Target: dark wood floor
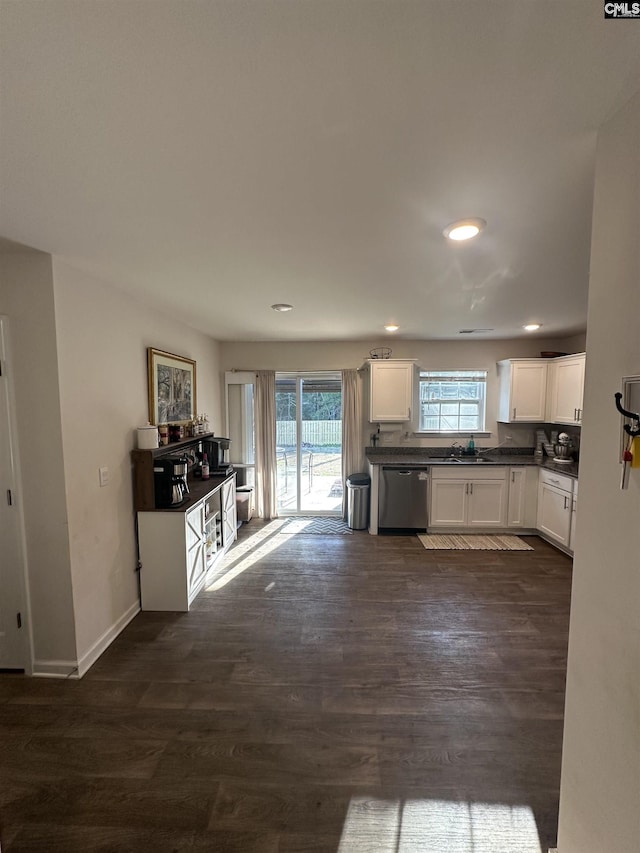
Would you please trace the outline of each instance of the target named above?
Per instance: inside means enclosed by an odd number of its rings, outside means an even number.
[[[3,852],[208,851],[255,853],[329,853],[481,850],[485,846],[455,846],[474,813],[506,815],[512,824],[532,810],[543,851],[555,846],[571,571],[571,560],[535,537],[533,552],[426,552],[416,537],[352,535],[314,536],[273,534],[253,520],[227,559],[228,574],[186,614],[140,613],[80,682],[0,676],[0,838]],[[528,853],[534,847],[505,842],[499,853]],[[438,830],[420,824],[435,810],[445,818]]]

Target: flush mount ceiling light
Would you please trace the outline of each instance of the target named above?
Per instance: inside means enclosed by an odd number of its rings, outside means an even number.
[[[389,324],[384,326],[385,330],[389,332],[394,332],[398,331],[399,327],[398,325],[394,324]]]
[[[531,323],[533,324],[528,324],[523,326],[523,329],[528,332],[531,332],[536,331],[541,328],[541,324]]]
[[[281,312],[287,312],[292,310],[293,306],[289,304],[283,303],[277,303],[270,306],[274,311]]]
[[[445,228],[443,232],[444,236],[451,240],[458,242],[468,240],[478,235],[486,226],[486,221],[480,218],[466,218],[452,223]]]

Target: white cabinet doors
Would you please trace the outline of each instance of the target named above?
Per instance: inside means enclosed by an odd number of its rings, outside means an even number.
[[[506,493],[505,468],[482,472],[482,476],[464,478],[456,475],[450,469],[434,472],[432,476],[431,491],[431,503],[429,517],[429,528],[497,528],[504,527],[506,523]]]
[[[508,495],[507,526],[524,529],[536,529],[537,513],[538,469],[533,466],[523,466],[521,467],[512,467],[509,472],[508,483]]]
[[[222,522],[222,545],[225,550],[237,538],[237,522],[235,478],[223,484],[221,490]]]
[[[498,362],[500,385],[499,422],[544,422],[546,417],[546,397],[548,362],[542,359],[514,359]]]
[[[539,491],[538,518],[538,530],[569,548],[571,511],[571,496],[566,492],[546,483],[541,483]]]
[[[549,396],[549,405],[548,420],[551,422],[569,424],[582,424],[582,414],[585,364],[585,353],[580,355],[557,359],[550,367]]]
[[[370,371],[370,402],[369,421],[373,423],[396,422],[411,421],[414,389],[415,363],[411,361],[393,360],[369,361]]]
[[[190,600],[193,589],[197,589],[206,571],[205,543],[206,539],[204,516],[204,504],[199,504],[185,514],[186,556],[188,592]]]
[[[569,548],[571,532],[571,519],[573,503],[573,482],[570,477],[566,477],[561,474],[554,474],[549,471],[541,471],[538,489],[538,530],[546,536]]]
[[[473,480],[468,483],[468,500],[467,523],[468,527],[505,527],[505,480]]]
[[[569,547],[573,552],[575,549],[575,537],[577,514],[578,486],[578,481],[574,481],[573,485],[572,506],[570,526],[570,532]]]
[[[467,516],[467,496],[466,491],[468,484],[466,480],[432,479],[431,490],[431,506],[429,516],[429,527],[465,527]]]
[[[512,468],[509,477],[509,492],[507,518],[507,523],[509,527],[525,527],[525,468]]]

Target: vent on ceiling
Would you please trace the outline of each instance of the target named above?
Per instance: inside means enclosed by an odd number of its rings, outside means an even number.
[[[472,334],[490,332],[495,330],[493,329],[463,329],[459,331],[459,334]]]

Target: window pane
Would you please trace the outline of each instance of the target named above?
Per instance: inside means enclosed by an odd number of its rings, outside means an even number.
[[[457,371],[425,371],[421,372],[420,387],[421,413],[419,429],[426,431],[479,431],[485,429],[484,417],[486,378],[488,372],[479,370],[469,371],[455,370]]]
[[[478,422],[477,418],[467,417],[460,417],[460,431],[471,430],[478,430]]]

